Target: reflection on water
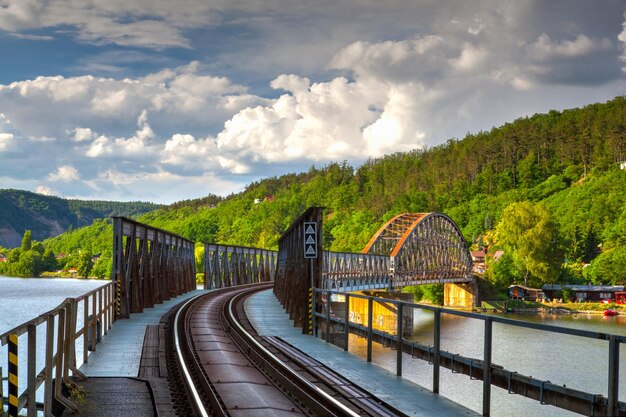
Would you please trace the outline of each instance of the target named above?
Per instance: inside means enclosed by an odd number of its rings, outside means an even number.
[[[492,362],[512,371],[595,394],[607,395],[608,369],[608,342],[494,323]],[[441,348],[449,352],[479,359],[483,358],[483,344],[484,322],[480,320],[443,314],[442,321]],[[613,334],[626,335],[626,316],[607,317],[587,314],[561,315],[506,314],[507,318],[545,324]],[[492,387],[492,416],[575,416],[576,414],[513,394],[496,387]],[[482,412],[482,380],[472,380],[466,375],[454,373],[445,368],[441,368],[440,393],[445,396],[478,412]],[[432,390],[432,366],[423,360],[413,359],[405,353],[403,360],[403,377]],[[414,310],[414,332],[410,339],[426,345],[432,345],[434,322],[432,312]],[[396,352],[376,344],[373,348],[373,362],[395,373]],[[350,352],[366,357],[366,340],[355,336],[350,337]],[[620,384],[620,399],[626,399],[626,384]],[[621,375],[626,375],[626,361],[621,361],[620,370]],[[621,346],[621,354],[626,356],[626,348]]]

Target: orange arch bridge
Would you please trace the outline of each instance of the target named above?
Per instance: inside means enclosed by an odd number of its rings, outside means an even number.
[[[389,256],[389,269],[393,287],[408,285],[435,283],[468,283],[473,281],[471,257],[460,231],[452,219],[442,213],[407,213],[396,216],[383,225],[371,239],[363,251],[364,254]]]

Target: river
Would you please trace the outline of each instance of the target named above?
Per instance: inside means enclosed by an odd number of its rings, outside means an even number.
[[[589,392],[607,395],[608,345],[606,341],[586,339],[493,323],[493,362],[510,370]],[[8,278],[0,276],[0,334],[55,307],[67,297],[75,297],[107,283],[108,281],[65,279],[33,279]],[[484,325],[482,321],[454,316],[442,315],[442,349],[465,356],[482,358]],[[615,334],[626,335],[626,316],[620,316],[607,318],[597,315],[523,315],[507,314],[511,318]],[[578,415],[509,393],[499,388],[492,387],[492,416],[514,416],[527,417],[540,416],[560,417]],[[445,396],[476,411],[481,412],[482,402],[482,381],[469,379],[466,375],[451,373],[447,368],[441,368],[440,393]],[[421,360],[412,359],[406,354],[404,358],[403,376],[427,388],[432,388],[432,366]],[[414,340],[427,345],[432,344],[433,318],[431,313],[415,310],[414,315]],[[396,351],[374,344],[372,361],[395,373]],[[366,347],[364,339],[351,335],[350,352],[364,356]],[[6,346],[0,349],[0,365],[6,370]],[[626,399],[626,382],[620,386],[620,399]],[[626,359],[621,360],[620,375],[626,375]],[[25,334],[20,340],[21,350],[26,345]],[[626,358],[626,348],[622,346],[621,357]],[[38,370],[43,363],[38,360]],[[42,332],[46,326],[39,326]],[[22,378],[19,385],[26,381]]]
[[[108,283],[108,281],[98,280],[69,279],[23,278],[12,278],[0,276],[0,335],[23,323],[28,321],[56,307],[66,298],[79,296]],[[27,344],[27,335],[23,334],[18,340],[20,369],[25,373],[27,360],[26,348]],[[7,364],[7,346],[0,347],[0,365],[3,369],[3,377],[7,376],[8,369]],[[37,349],[37,373],[43,368],[45,359],[45,349]],[[37,341],[42,344],[45,340],[45,324],[37,327]],[[26,378],[20,375],[19,380],[20,394],[25,388]],[[79,303],[78,314],[79,322],[83,316],[82,311],[83,303]],[[82,338],[77,343],[77,351],[82,352]],[[78,365],[82,364],[82,355],[78,355],[77,360]],[[7,384],[5,380],[4,385],[4,395],[7,396]],[[38,390],[38,400],[42,400],[42,391]]]
[[[608,345],[606,341],[589,339],[493,323],[493,345],[492,362],[509,370],[576,389],[606,396],[608,383]],[[455,354],[482,359],[483,347],[484,321],[443,314],[442,319],[441,349]],[[505,314],[509,318],[546,324],[622,335],[626,335],[626,316],[608,317],[582,314],[562,315]],[[557,417],[579,415],[513,394],[497,387],[492,387],[492,416],[518,416],[522,417],[543,416]],[[472,380],[466,375],[451,372],[446,368],[441,368],[439,393],[477,412],[482,412],[482,380]],[[405,354],[403,358],[403,377],[432,390],[432,366],[423,360],[413,359]],[[434,321],[432,313],[416,310],[414,314],[414,334],[411,339],[427,345],[432,345]],[[373,362],[395,373],[396,367],[396,351],[375,344],[373,348]],[[364,357],[366,356],[366,341],[362,338],[351,336],[350,351]],[[620,385],[620,400],[626,400],[626,382]],[[626,375],[626,360],[621,360],[620,375]],[[622,344],[620,352],[622,359],[626,354],[626,349]]]

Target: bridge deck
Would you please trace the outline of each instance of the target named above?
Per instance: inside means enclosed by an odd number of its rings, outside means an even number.
[[[378,366],[367,362],[353,354],[321,340],[301,333],[300,328],[294,328],[292,323],[272,292],[268,290],[255,295],[246,302],[246,310],[253,325],[261,335],[279,337],[355,382],[373,394],[409,415],[416,416],[474,416],[478,414],[405,379],[400,378]],[[105,410],[111,411],[115,409],[133,409],[136,415],[161,415],[145,394],[143,385],[136,389],[126,389],[113,395],[101,387],[120,385],[119,377],[138,378],[145,333],[148,325],[158,325],[161,317],[177,304],[206,291],[196,290],[170,300],[153,308],[145,309],[143,313],[131,315],[130,320],[118,320],[97,346],[97,351],[90,354],[88,363],[81,366],[80,370],[89,377],[107,377],[107,378],[92,380],[98,387],[85,386],[88,403],[94,403],[92,407],[82,410],[86,417],[107,415]]]
[[[158,324],[162,316],[168,312],[174,306],[190,298],[207,291],[203,290],[194,290],[169,300],[152,308],[147,308],[141,313],[130,314],[130,319],[117,320],[109,331],[108,335],[102,338],[102,342],[96,345],[97,350],[89,355],[88,362],[79,368],[88,377],[138,377],[143,344],[147,326]]]
[[[130,319],[117,321],[97,346],[97,351],[90,354],[88,363],[81,365],[80,370],[90,378],[86,381],[78,382],[85,396],[77,402],[82,417],[100,417],[116,415],[123,415],[129,417],[160,417],[171,416],[173,411],[166,379],[154,374],[151,378],[138,379],[146,334],[148,327],[157,328],[162,317],[174,306],[194,296],[207,291],[195,290],[169,300],[152,308],[144,309],[143,313],[131,314]],[[148,345],[155,344],[155,340],[148,340]]]
[[[317,338],[302,334],[300,328],[294,328],[285,311],[271,291],[267,290],[254,295],[246,301],[246,312],[252,324],[261,336],[276,336],[281,338],[367,390],[382,400],[411,416],[475,416],[479,414],[415,384],[392,373],[353,354]]]

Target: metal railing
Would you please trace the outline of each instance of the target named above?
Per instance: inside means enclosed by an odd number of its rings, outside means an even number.
[[[131,313],[139,313],[146,309],[196,288],[194,252],[194,242],[174,233],[126,218],[113,216],[113,255],[112,280],[116,281],[118,294],[117,318],[129,318]]]
[[[204,289],[210,289],[228,287],[236,285],[273,281],[276,268],[277,251],[250,247],[208,243],[204,243]]]
[[[335,252],[323,251],[322,274],[321,288],[339,291],[362,289],[371,289],[388,288],[391,282],[390,257],[382,255],[358,253]]]
[[[343,332],[333,334],[348,352],[350,332],[367,337],[367,361],[372,361],[372,342],[376,341],[390,346],[394,344],[397,350],[396,367],[396,375],[402,376],[402,353],[408,353],[417,358],[428,360],[433,366],[433,393],[439,393],[440,366],[444,366],[456,372],[468,374],[471,379],[483,379],[482,415],[489,416],[491,405],[491,386],[494,385],[527,397],[581,414],[599,416],[613,416],[626,415],[626,404],[619,401],[619,351],[621,343],[626,343],[626,336],[533,323],[463,311],[405,302],[403,301],[321,289],[315,289],[315,296],[324,311],[314,311],[318,328],[325,327],[322,335],[327,342],[331,342],[331,328],[339,326]],[[568,388],[505,369],[492,363],[493,322],[500,324],[574,336],[589,339],[606,340],[608,344],[608,392],[606,397]],[[406,340],[403,336],[403,320],[397,320],[397,328],[394,334],[374,329],[372,314],[374,303],[395,305],[398,317],[402,317],[406,307],[434,312],[433,346],[429,346]],[[469,358],[441,350],[441,317],[445,314],[484,321],[483,352],[483,359]],[[350,322],[350,298],[366,299],[368,304],[366,325]],[[345,297],[345,306],[333,309],[331,302],[333,294]]]
[[[82,338],[82,363],[87,363],[89,350],[95,351],[102,332],[106,335],[115,318],[114,283],[109,283],[75,298],[67,298],[59,306],[0,335],[1,347],[8,346],[7,353],[9,368],[8,378],[4,378],[0,367],[0,380],[8,380],[9,390],[9,397],[4,397],[0,383],[0,413],[7,407],[9,416],[16,417],[20,411],[26,408],[28,417],[36,417],[38,409],[43,410],[45,416],[53,416],[53,408],[59,403],[63,407],[79,411],[65,394],[63,386],[74,387],[70,375],[80,378],[86,378],[77,368],[76,351],[76,341]],[[23,349],[19,349],[19,336],[27,334],[26,353],[27,357],[25,373],[18,357]],[[41,370],[37,372],[37,349],[42,341],[45,347],[45,364]],[[26,388],[22,393],[18,393],[18,382],[23,374],[26,378]],[[37,391],[43,385],[43,403],[37,403],[36,397]],[[45,340],[40,341],[37,332],[39,326],[45,327]],[[82,307],[83,314],[82,321],[78,319],[79,307]]]

